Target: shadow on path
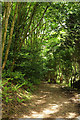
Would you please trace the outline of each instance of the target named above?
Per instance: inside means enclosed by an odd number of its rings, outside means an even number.
[[[26,118],[24,120],[27,118],[42,118],[43,120],[47,120],[47,119],[49,120],[50,118],[75,118],[79,116],[80,110],[79,102],[77,101],[77,97],[78,93],[74,91],[71,94],[68,90],[68,92],[65,92],[65,90],[62,90],[60,86],[57,84],[50,84],[42,83],[39,87],[37,91],[32,95],[32,99],[28,102],[27,101],[24,103],[18,104],[20,105],[15,105],[14,110],[14,114],[10,115],[11,116],[7,115],[11,118]],[[18,119],[20,120],[22,119]],[[54,119],[56,120],[58,119]]]

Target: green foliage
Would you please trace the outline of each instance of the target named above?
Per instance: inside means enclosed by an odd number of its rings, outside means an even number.
[[[11,100],[10,96],[21,88],[23,88],[29,92],[33,91],[35,90],[33,86],[35,85],[39,85],[42,80],[44,79],[56,81],[57,80],[59,84],[59,82],[62,75],[63,77],[63,82],[68,81],[73,77],[72,74],[78,72],[80,73],[80,21],[80,3],[50,3],[40,3],[36,2],[38,3],[25,3],[27,4],[22,3],[18,3],[18,7],[15,21],[13,34],[12,37],[12,43],[11,43],[9,51],[8,56],[5,67],[2,74],[3,81],[2,85],[3,89],[3,98],[6,102],[7,103]],[[4,51],[2,57],[4,61],[6,51],[8,44],[10,35],[11,25],[13,20],[16,3],[12,3],[11,13],[8,22],[8,26],[7,30],[5,43],[4,47]],[[7,3],[3,3],[3,5],[2,18],[6,7]],[[16,98],[18,102],[23,102],[20,100],[22,99],[17,96],[17,98]],[[2,38],[4,34],[4,29],[5,25],[3,25],[3,31]],[[80,76],[78,73],[78,78],[79,80]],[[44,8],[49,8],[47,9]],[[71,84],[70,82],[69,85]]]
[[[3,79],[2,88],[2,92],[3,90],[2,95],[2,99],[6,104],[10,102],[14,102],[15,101],[15,97],[14,99],[15,95],[17,95],[17,93],[20,94],[19,92],[19,88],[23,87],[25,85],[27,89],[28,92],[31,92],[32,89],[33,91],[32,84],[24,82],[25,83],[18,85],[20,84],[17,84],[15,85],[10,82],[7,81],[11,79],[9,79],[5,81]],[[22,99],[21,98],[20,99],[18,95],[17,98],[16,98],[18,102],[22,103],[20,102],[24,101],[29,98],[30,99],[29,96],[29,95],[24,96],[23,94],[21,95]],[[26,98],[27,96],[28,98]],[[28,86],[28,87],[27,88],[27,86]]]
[[[24,101],[24,99],[19,99],[17,96],[17,101],[20,103]]]

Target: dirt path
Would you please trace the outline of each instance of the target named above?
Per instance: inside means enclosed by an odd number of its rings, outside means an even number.
[[[62,90],[60,86],[56,84],[49,84],[43,83],[45,84],[41,84],[38,88],[37,92],[34,93],[30,102],[22,103],[19,107],[19,104],[16,108],[15,106],[15,115],[12,115],[11,118],[73,118],[78,117],[80,112],[79,103],[77,100],[78,96],[77,98],[77,94],[76,92],[72,92],[71,94],[68,92],[64,92],[66,91]]]

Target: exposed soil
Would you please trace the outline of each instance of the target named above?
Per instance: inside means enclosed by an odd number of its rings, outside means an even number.
[[[79,97],[79,93],[77,91],[73,91],[67,90],[61,88],[60,85],[56,84],[41,83],[38,87],[38,91],[37,89],[32,96],[32,99],[29,101],[23,102],[25,103],[18,104],[14,103],[14,109],[11,110],[14,112],[8,115],[7,116],[7,117],[12,118],[74,118],[79,117],[80,113],[80,103],[78,97]]]

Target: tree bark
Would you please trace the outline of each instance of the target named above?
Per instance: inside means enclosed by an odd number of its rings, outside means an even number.
[[[12,38],[14,27],[16,17],[18,4],[16,4],[15,12],[14,13],[14,17],[12,23],[11,30],[10,31],[10,35],[7,47],[5,54],[5,56],[4,61],[2,67],[2,69],[3,71],[6,64],[7,60],[10,47],[12,39]]]
[[[4,33],[2,43],[2,53],[3,55],[4,48],[6,37],[7,32],[8,22],[11,11],[11,3],[8,2],[7,6],[8,4],[8,6],[7,10],[5,9],[3,18],[3,23],[4,22],[4,20],[5,18],[5,22],[4,25],[5,23]],[[6,15],[6,20],[5,17],[5,12],[6,13]],[[3,24],[2,22],[2,27],[3,25]],[[7,12],[7,14],[6,12],[6,10]]]
[[[7,10],[6,5],[8,3],[4,3],[5,5],[5,9],[3,15],[2,24],[2,28],[3,26],[3,25],[6,15]]]

